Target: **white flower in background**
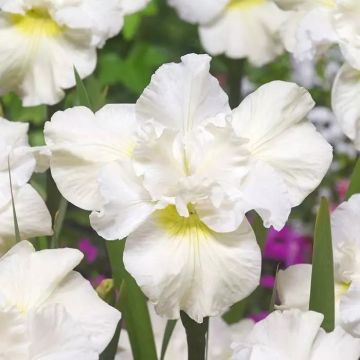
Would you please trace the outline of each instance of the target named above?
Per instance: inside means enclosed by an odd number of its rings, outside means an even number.
[[[356,149],[360,152],[360,110],[358,105],[360,100],[360,71],[353,68],[347,64],[344,64],[340,70],[335,80],[332,91],[332,107],[339,125],[347,137],[353,142]]]
[[[144,1],[132,3],[120,0],[50,0],[1,0],[0,5],[0,60],[2,64],[0,71],[0,94],[15,91],[23,99],[24,106],[32,106],[40,104],[55,104],[63,98],[65,89],[75,86],[74,67],[78,70],[79,74],[83,78],[91,74],[95,69],[97,57],[96,50],[104,45],[107,39],[112,37],[119,33],[123,24],[124,15],[137,9],[134,5],[141,5]],[[131,8],[125,8],[130,4]]]
[[[35,169],[36,165],[34,154],[34,150],[29,147],[27,133],[29,124],[17,122],[11,122],[0,117],[0,254],[4,254],[14,243],[15,239],[15,233],[12,202],[11,199],[11,190],[9,178],[9,164],[11,169],[12,186],[17,217],[19,225],[21,239],[25,239],[37,236],[48,235],[52,235],[52,224],[51,217],[41,196],[27,183],[30,179]]]
[[[330,46],[339,42],[339,38],[334,27],[333,18],[337,5],[335,0],[298,0],[294,1],[290,0],[275,0],[279,7],[289,11],[289,16],[281,31],[286,50],[294,54],[297,59],[301,61],[310,60]]]
[[[232,355],[231,345],[234,341],[247,335],[252,329],[255,323],[250,319],[245,319],[235,324],[229,325],[220,317],[209,318],[209,335],[207,353],[208,360],[228,360]],[[165,360],[183,360],[187,358],[187,342],[185,330],[180,321],[178,321],[174,329],[166,353]],[[155,312],[153,307],[149,305],[149,309],[157,351],[159,355],[161,352],[163,338],[167,320],[158,316]],[[118,351],[115,360],[132,360],[131,347],[125,328],[121,333]]]
[[[78,273],[71,270],[80,263],[83,255],[80,251],[73,249],[65,249],[45,250],[36,252],[30,243],[25,240],[14,247],[0,259],[0,334],[1,341],[0,356],[5,359],[78,359],[85,360],[98,359],[99,355],[111,340],[120,317],[120,313],[101,300],[88,282]]]
[[[345,333],[343,329],[337,327],[332,333],[327,333],[320,327],[323,320],[323,314],[310,311],[304,312],[295,309],[286,311],[274,311],[263,320],[257,323],[247,337],[240,339],[234,351],[233,360],[249,360],[253,359],[260,360],[322,360],[326,359],[333,360],[337,360],[342,358],[348,360],[357,360],[360,355],[360,340],[354,338],[350,335]]]
[[[340,325],[347,331],[356,337],[360,337],[360,311],[359,307],[360,297],[360,227],[359,223],[360,215],[360,195],[353,195],[349,201],[341,204],[334,212],[331,219],[332,223],[333,245],[335,272],[335,307],[336,323]],[[281,309],[290,308],[298,308],[304,310],[308,309],[309,305],[312,266],[308,264],[298,264],[290,267],[284,271],[280,270],[278,276],[277,286]]]
[[[264,0],[203,0],[199,1],[183,0],[168,0],[169,4],[176,9],[180,17],[186,21],[193,23],[199,23],[199,32],[201,41],[204,48],[208,53],[214,56],[224,54],[228,57],[237,59],[246,58],[255,66],[261,66],[270,62],[283,52],[283,47],[280,39],[279,30],[286,17],[284,12],[279,9],[272,1]]]
[[[258,285],[261,260],[260,251],[251,228],[245,217],[247,210],[256,209],[263,218],[266,226],[272,225],[279,229],[284,225],[293,206],[297,206],[318,185],[328,168],[332,157],[331,148],[326,142],[304,118],[314,104],[308,92],[292,83],[274,82],[262,87],[246,98],[238,108],[231,112],[226,95],[215,78],[209,74],[210,57],[191,54],[183,57],[181,64],[165,64],[156,73],[135,106],[127,105],[109,105],[95,114],[84,108],[76,108],[57,113],[45,127],[45,138],[52,152],[51,169],[54,179],[63,195],[71,202],[83,208],[94,211],[91,216],[92,227],[103,237],[110,240],[128,237],[124,257],[126,267],[161,314],[171,318],[178,318],[180,309],[186,311],[194,320],[201,321],[204,316],[220,314],[235,302],[247,296]]]

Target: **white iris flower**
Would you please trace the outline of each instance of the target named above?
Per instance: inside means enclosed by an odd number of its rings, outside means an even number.
[[[261,255],[252,230],[245,217],[247,211],[255,208],[263,218],[266,226],[274,225],[278,230],[284,225],[293,206],[297,206],[320,182],[329,167],[332,157],[332,149],[310,123],[303,119],[315,103],[307,91],[294,84],[278,81],[265,85],[245,99],[239,107],[231,111],[227,97],[216,79],[209,74],[210,57],[192,54],[183,57],[181,64],[165,64],[155,74],[136,105],[108,105],[95,114],[85,108],[79,107],[57,113],[45,127],[46,140],[52,152],[51,171],[62,194],[71,202],[85,209],[92,210],[91,221],[93,227],[103,237],[110,240],[128,236],[124,256],[124,264],[160,313],[170,318],[178,318],[180,310],[185,310],[195,321],[202,321],[203,317],[222,313],[233,303],[249,295],[258,284],[261,264]]]
[[[285,12],[281,11],[272,1],[264,0],[199,0],[195,1],[187,0],[168,0],[169,4],[176,9],[180,17],[186,21],[199,24],[199,32],[201,41],[204,48],[209,54],[214,55],[224,54],[229,57],[237,59],[246,58],[255,66],[261,66],[270,62],[284,51],[279,32],[281,27],[286,17]]]
[[[101,300],[89,283],[78,273],[71,270],[80,263],[83,256],[79,250],[71,249],[65,249],[45,250],[36,252],[30,243],[25,240],[16,245],[0,259],[0,333],[1,343],[0,356],[5,359],[19,360],[26,359],[66,359],[95,360],[111,340],[120,317],[120,313]]]
[[[144,5],[145,1],[141,0],[133,3],[123,0],[0,0],[0,60],[2,65],[0,71],[0,94],[15,91],[23,99],[24,106],[32,106],[40,104],[54,104],[60,101],[64,95],[64,90],[75,86],[74,67],[78,70],[79,74],[83,78],[91,74],[95,69],[97,56],[95,51],[104,45],[107,39],[119,33],[123,24],[123,19],[126,14]]]

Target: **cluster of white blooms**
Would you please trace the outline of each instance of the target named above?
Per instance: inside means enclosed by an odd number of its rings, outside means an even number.
[[[75,86],[74,66],[82,78],[89,75],[95,70],[97,57],[96,50],[105,44],[106,40],[118,34],[122,28],[124,16],[141,9],[149,0],[4,0],[0,0],[0,95],[14,90],[22,99],[25,106],[31,106],[41,104],[55,104],[63,98],[65,89]]]
[[[253,232],[244,214],[251,209],[258,211],[266,226],[283,227],[293,206],[297,206],[320,183],[332,160],[332,148],[304,117],[315,105],[309,93],[295,84],[277,81],[265,85],[250,95],[233,112],[229,107],[227,97],[216,79],[209,74],[210,57],[192,54],[183,57],[181,63],[164,65],[154,75],[151,82],[135,105],[107,105],[95,114],[83,106],[56,113],[45,126],[45,139],[52,153],[50,165],[55,182],[66,199],[83,209],[92,210],[91,224],[100,235],[109,240],[127,237],[124,258],[125,266],[160,313],[170,318],[177,318],[181,309],[195,320],[201,322],[203,317],[219,315],[235,302],[248,296],[260,282],[261,254]],[[297,141],[305,137],[308,142]]]

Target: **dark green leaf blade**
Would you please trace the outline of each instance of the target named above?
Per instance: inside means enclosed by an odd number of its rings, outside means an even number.
[[[206,360],[207,337],[209,322],[209,318],[204,318],[203,323],[199,324],[189,317],[185,312],[181,311],[181,320],[186,332],[188,349],[188,360]]]
[[[115,287],[120,291],[120,300],[117,306],[122,313],[122,317],[125,323],[129,337],[134,360],[156,360],[157,358],[155,342],[149,313],[147,305],[147,300],[133,278],[126,272],[122,261],[125,244],[125,240],[118,240],[116,241],[106,241],[107,250],[111,265]]]
[[[177,324],[177,320],[168,320],[165,329],[162,344],[160,360],[164,360],[166,352],[168,346],[172,335],[176,325]]]
[[[91,104],[89,96],[84,84],[76,68],[74,66],[74,70],[76,82],[76,84],[77,102],[79,106],[85,106],[91,109],[92,109],[92,104]]]
[[[350,185],[346,195],[346,200],[349,200],[351,196],[355,194],[360,193],[360,159],[359,157],[356,164],[352,175],[350,181]]]
[[[328,201],[322,197],[316,221],[314,238],[313,259],[313,263],[311,283],[310,304],[309,309],[324,314],[324,319],[322,326],[326,331],[329,332],[333,330],[335,325],[335,306],[334,283],[334,271],[333,260],[332,241],[330,215]]]
[[[8,171],[10,188],[12,205],[13,216],[14,226],[15,235],[15,239],[17,243],[21,241],[20,231],[19,228],[16,211],[15,202],[13,192],[12,180],[11,173],[10,160],[8,157]]]

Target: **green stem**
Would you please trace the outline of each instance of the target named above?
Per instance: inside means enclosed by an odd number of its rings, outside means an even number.
[[[237,107],[239,105],[242,98],[242,80],[244,68],[245,60],[241,59],[240,60],[236,59],[226,59],[228,73],[227,78],[228,76],[229,98],[229,102],[232,109]]]
[[[51,242],[51,248],[58,248],[60,245],[60,241],[59,243],[60,236],[65,218],[68,204],[67,200],[61,196],[60,199],[60,203],[57,211],[54,218],[54,233]]]
[[[181,319],[186,332],[188,348],[188,360],[206,360],[206,351],[207,337],[209,321],[208,317],[204,318],[204,322],[200,324],[191,319],[185,312],[181,311]]]

